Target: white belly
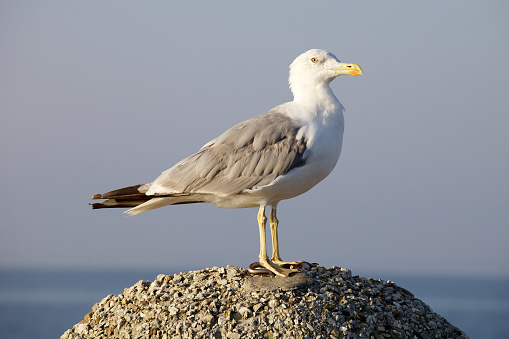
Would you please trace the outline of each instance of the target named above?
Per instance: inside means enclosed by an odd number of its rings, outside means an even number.
[[[236,208],[255,207],[261,205],[270,205],[286,199],[290,199],[306,192],[316,185],[330,174],[334,168],[339,158],[342,146],[343,126],[339,128],[322,129],[319,133],[314,133],[314,137],[308,146],[305,165],[293,169],[285,175],[278,178],[271,184],[251,190],[247,190],[236,196],[217,199],[214,203],[217,207],[232,208]]]

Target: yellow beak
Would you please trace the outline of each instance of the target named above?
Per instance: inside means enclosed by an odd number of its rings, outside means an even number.
[[[356,64],[350,63],[340,63],[340,67],[332,68],[332,70],[336,72],[337,75],[348,74],[354,76],[363,74],[363,72],[360,66]]]

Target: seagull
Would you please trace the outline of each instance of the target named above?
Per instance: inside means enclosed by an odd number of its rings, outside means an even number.
[[[151,183],[131,186],[96,195],[91,199],[105,199],[104,201],[91,204],[93,209],[108,208],[131,208],[124,212],[130,216],[168,205],[195,203],[211,203],[220,208],[242,208],[259,207],[257,218],[260,235],[260,248],[259,261],[250,267],[250,272],[271,273],[276,276],[287,277],[298,271],[297,267],[304,261],[288,262],[282,260],[279,253],[277,207],[279,202],[305,193],[329,175],[334,168],[341,153],[344,125],[343,107],[329,86],[332,80],[343,74],[355,76],[364,73],[358,64],[340,62],[333,53],[319,49],[311,49],[297,57],[290,66],[289,85],[295,99],[280,105],[263,114],[237,124],[213,140],[207,143],[196,153],[182,160],[164,172]],[[271,208],[268,220],[270,225],[273,251],[271,259],[267,256],[266,231],[267,218],[265,212],[267,205]]]

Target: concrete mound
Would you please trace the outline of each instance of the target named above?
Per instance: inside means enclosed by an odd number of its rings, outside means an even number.
[[[153,282],[140,281],[119,295],[109,295],[92,307],[92,311],[85,316],[84,320],[62,334],[61,339],[88,338],[137,338],[142,339],[227,338],[231,339],[250,338],[371,338],[375,339],[392,338],[468,338],[462,331],[455,327],[408,291],[391,282],[352,276],[350,270],[336,267],[329,268],[315,267],[288,278],[261,276],[251,276],[245,269],[227,266],[171,275],[160,274]]]

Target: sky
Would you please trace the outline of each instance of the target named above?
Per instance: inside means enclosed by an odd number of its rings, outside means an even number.
[[[332,174],[309,192],[279,204],[281,258],[288,260],[303,260],[352,269],[353,273],[374,276],[390,273],[509,277],[509,111],[507,103],[509,70],[509,3],[505,1],[297,1],[215,2],[123,1],[1,1],[0,6],[0,181],[1,187],[0,268],[121,269],[151,268],[166,272],[175,268],[194,269],[231,265],[245,267],[258,260],[259,242],[256,209],[220,209],[206,204],[171,206],[127,218],[120,209],[92,210],[88,204],[92,195],[127,186],[146,183],[230,127],[292,99],[287,82],[289,64],[301,53],[314,47],[329,50],[341,60],[359,64],[365,72],[361,77],[339,76],[330,86],[347,110],[342,156]]]

